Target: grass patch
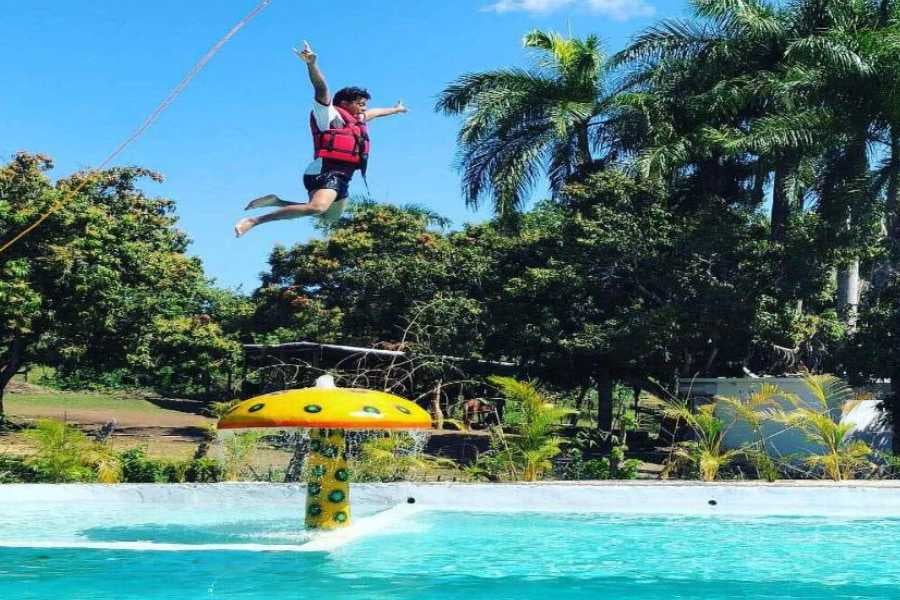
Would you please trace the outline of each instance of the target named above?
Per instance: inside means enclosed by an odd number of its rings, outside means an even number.
[[[57,409],[114,411],[123,410],[148,413],[163,412],[161,408],[142,398],[120,394],[110,394],[95,392],[70,392],[45,389],[18,392],[6,394],[4,398],[4,407],[11,415],[39,408]]]

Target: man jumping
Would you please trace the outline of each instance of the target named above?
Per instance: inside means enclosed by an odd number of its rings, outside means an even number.
[[[260,216],[243,218],[234,227],[236,236],[240,237],[257,225],[271,221],[318,215],[334,221],[344,209],[348,195],[349,183],[355,171],[360,170],[364,177],[369,149],[368,122],[375,118],[408,112],[402,102],[391,108],[366,108],[370,95],[367,90],[356,87],[343,88],[331,97],[323,75],[317,64],[317,56],[306,41],[302,51],[293,50],[307,65],[310,79],[315,91],[313,106],[310,120],[314,147],[314,158],[305,171],[303,181],[309,195],[307,203],[288,202],[271,193],[250,202],[244,210],[275,206],[280,209]]]

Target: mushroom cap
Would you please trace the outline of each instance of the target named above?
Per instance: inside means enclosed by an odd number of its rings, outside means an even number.
[[[218,429],[273,428],[313,428],[379,430],[410,430],[431,428],[431,417],[426,411],[413,402],[385,392],[367,389],[315,387],[282,391],[254,397],[237,404],[218,421]]]

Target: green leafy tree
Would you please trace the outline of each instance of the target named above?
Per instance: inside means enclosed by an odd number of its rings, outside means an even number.
[[[418,331],[428,333],[429,328],[451,337],[440,341],[441,349],[454,350],[465,346],[477,333],[477,303],[462,295],[461,282],[468,281],[469,268],[457,248],[435,223],[434,216],[415,208],[363,203],[353,207],[349,215],[335,226],[326,240],[315,240],[286,249],[276,247],[269,259],[271,270],[263,276],[263,286],[254,294],[258,304],[252,326],[256,339],[338,341],[361,345],[403,342],[409,324],[419,315]],[[429,309],[422,314],[422,307],[441,297],[443,310]]]
[[[77,174],[52,183],[46,174],[53,163],[44,156],[21,153],[0,169],[0,231],[5,237],[21,229],[65,195],[65,206],[0,256],[0,415],[2,411],[2,389],[23,365],[35,362],[53,365],[63,374],[108,372],[119,369],[136,373],[134,383],[152,381],[152,370],[160,366],[158,358],[148,359],[148,348],[185,344],[173,339],[180,326],[182,335],[197,335],[208,347],[210,336],[219,335],[209,327],[187,333],[181,319],[201,313],[209,286],[198,260],[187,255],[188,239],[175,225],[172,200],[148,197],[136,185],[144,177],[158,182],[160,176],[145,169],[133,167]],[[149,377],[140,380],[142,366]],[[83,184],[77,195],[70,193]],[[228,345],[217,341],[222,350]]]

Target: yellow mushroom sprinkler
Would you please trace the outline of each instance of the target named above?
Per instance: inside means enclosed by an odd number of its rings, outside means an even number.
[[[385,392],[365,389],[335,387],[331,376],[323,376],[318,379],[315,387],[271,393],[255,397],[237,404],[218,423],[218,429],[251,429],[260,428],[309,430],[310,450],[307,456],[307,492],[305,524],[309,529],[333,529],[350,525],[349,484],[350,472],[347,466],[345,430],[418,430],[431,428],[431,416],[415,403]]]

